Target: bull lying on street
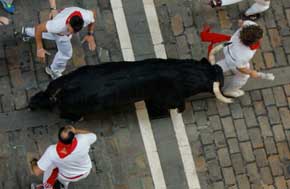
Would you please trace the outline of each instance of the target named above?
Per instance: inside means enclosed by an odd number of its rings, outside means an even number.
[[[31,98],[29,106],[32,110],[39,108],[51,109],[56,106],[60,110],[62,118],[77,118],[87,113],[119,107],[143,100],[154,104],[165,109],[172,109],[177,108],[181,113],[185,108],[185,99],[201,92],[209,92],[214,93],[217,98],[226,103],[232,102],[232,100],[223,96],[219,88],[223,86],[224,79],[223,72],[220,66],[216,65],[211,65],[207,59],[203,58],[199,62],[191,59],[186,60],[168,59],[147,59],[142,61],[128,62],[114,62],[91,66],[85,66],[78,69],[51,82],[45,91],[40,92]]]

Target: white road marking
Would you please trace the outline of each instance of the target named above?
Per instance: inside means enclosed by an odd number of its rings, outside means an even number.
[[[186,131],[182,116],[181,114],[177,112],[177,109],[171,109],[170,113],[174,128],[178,144],[179,149],[183,163],[185,173],[189,189],[201,189],[200,185],[194,162],[190,145],[186,132]],[[166,51],[164,45],[157,14],[155,6],[153,0],[143,0],[143,2],[151,36],[153,43],[156,57],[161,58],[167,58]]]
[[[166,189],[165,179],[162,170],[160,160],[157,150],[156,144],[153,133],[146,106],[144,101],[135,103],[136,111],[140,129],[146,152],[147,157],[149,164],[154,185],[156,189]],[[127,23],[125,17],[124,11],[121,0],[110,0],[113,11],[115,21],[122,51],[123,57],[125,61],[134,61],[135,59],[132,47],[132,45],[128,30]]]
[[[194,162],[190,145],[186,132],[185,127],[182,116],[181,114],[177,112],[177,109],[173,109],[169,111],[171,112],[170,113],[174,128],[178,144],[180,152],[184,167],[185,174],[186,176],[189,189],[201,189],[201,188],[196,170]]]

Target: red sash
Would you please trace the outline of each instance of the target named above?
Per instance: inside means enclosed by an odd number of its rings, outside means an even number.
[[[212,29],[208,26],[205,26],[200,34],[201,40],[204,42],[210,42],[210,45],[208,47],[208,55],[212,49],[214,44],[222,42],[228,41],[232,38],[230,37],[232,36],[218,33],[214,33],[210,31]],[[260,48],[260,41],[258,41],[258,42],[248,47],[252,50],[255,50],[259,48]]]

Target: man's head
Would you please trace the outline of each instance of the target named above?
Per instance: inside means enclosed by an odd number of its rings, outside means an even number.
[[[72,143],[75,136],[74,128],[71,126],[63,126],[65,127],[61,127],[58,134],[58,138],[61,143],[66,144],[70,144]]]
[[[68,24],[67,22],[68,29],[70,33],[76,33],[80,31],[83,27],[84,23],[84,21],[81,15],[75,15],[73,16],[68,19]]]
[[[244,45],[249,46],[250,46],[256,43],[261,39],[262,39],[263,35],[263,31],[261,27],[257,25],[250,25],[248,26],[244,26],[240,32],[240,39]]]

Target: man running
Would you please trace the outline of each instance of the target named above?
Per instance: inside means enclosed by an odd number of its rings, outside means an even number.
[[[264,73],[255,71],[250,68],[250,61],[253,57],[257,50],[260,46],[260,42],[263,36],[263,31],[259,25],[254,22],[250,21],[245,21],[241,24],[241,28],[236,31],[228,43],[223,49],[224,54],[225,58],[216,63],[221,66],[224,72],[231,70],[235,75],[229,83],[225,85],[223,91],[225,95],[233,97],[238,97],[244,95],[244,91],[240,89],[246,84],[246,83],[250,77],[270,80],[274,80],[274,75],[270,73]]]
[[[73,50],[72,48],[71,41],[72,34],[80,31],[84,27],[88,26],[88,34],[84,37],[83,42],[85,41],[88,42],[89,49],[93,51],[96,47],[94,36],[94,28],[96,16],[96,12],[91,10],[87,10],[77,7],[70,7],[62,10],[51,20],[38,24],[36,27],[28,28],[23,27],[22,30],[23,39],[27,41],[27,37],[35,37],[36,40],[37,56],[43,63],[45,60],[45,56],[50,54],[44,49],[42,39],[55,40],[58,50],[55,56],[51,65],[46,68],[46,73],[50,75],[53,80],[61,76],[66,67],[67,62],[71,59]],[[53,13],[50,15],[53,16]]]
[[[57,183],[61,183],[65,189],[67,189],[70,182],[76,182],[87,177],[89,175],[92,165],[89,154],[89,150],[91,145],[95,142],[97,138],[95,134],[85,130],[76,129],[71,126],[66,126],[61,128],[60,129],[58,135],[59,142],[55,145],[50,145],[42,156],[38,161],[35,159],[31,161],[31,167],[34,175],[39,176],[43,174],[43,184],[39,185],[32,184],[31,187],[33,189],[54,189],[54,187]]]
[[[259,18],[261,13],[269,9],[270,5],[270,0],[255,0],[256,2],[242,15],[242,19],[247,20],[251,20],[253,21]],[[216,7],[225,6],[237,3],[242,1],[244,0],[210,0],[210,4],[212,7]]]

